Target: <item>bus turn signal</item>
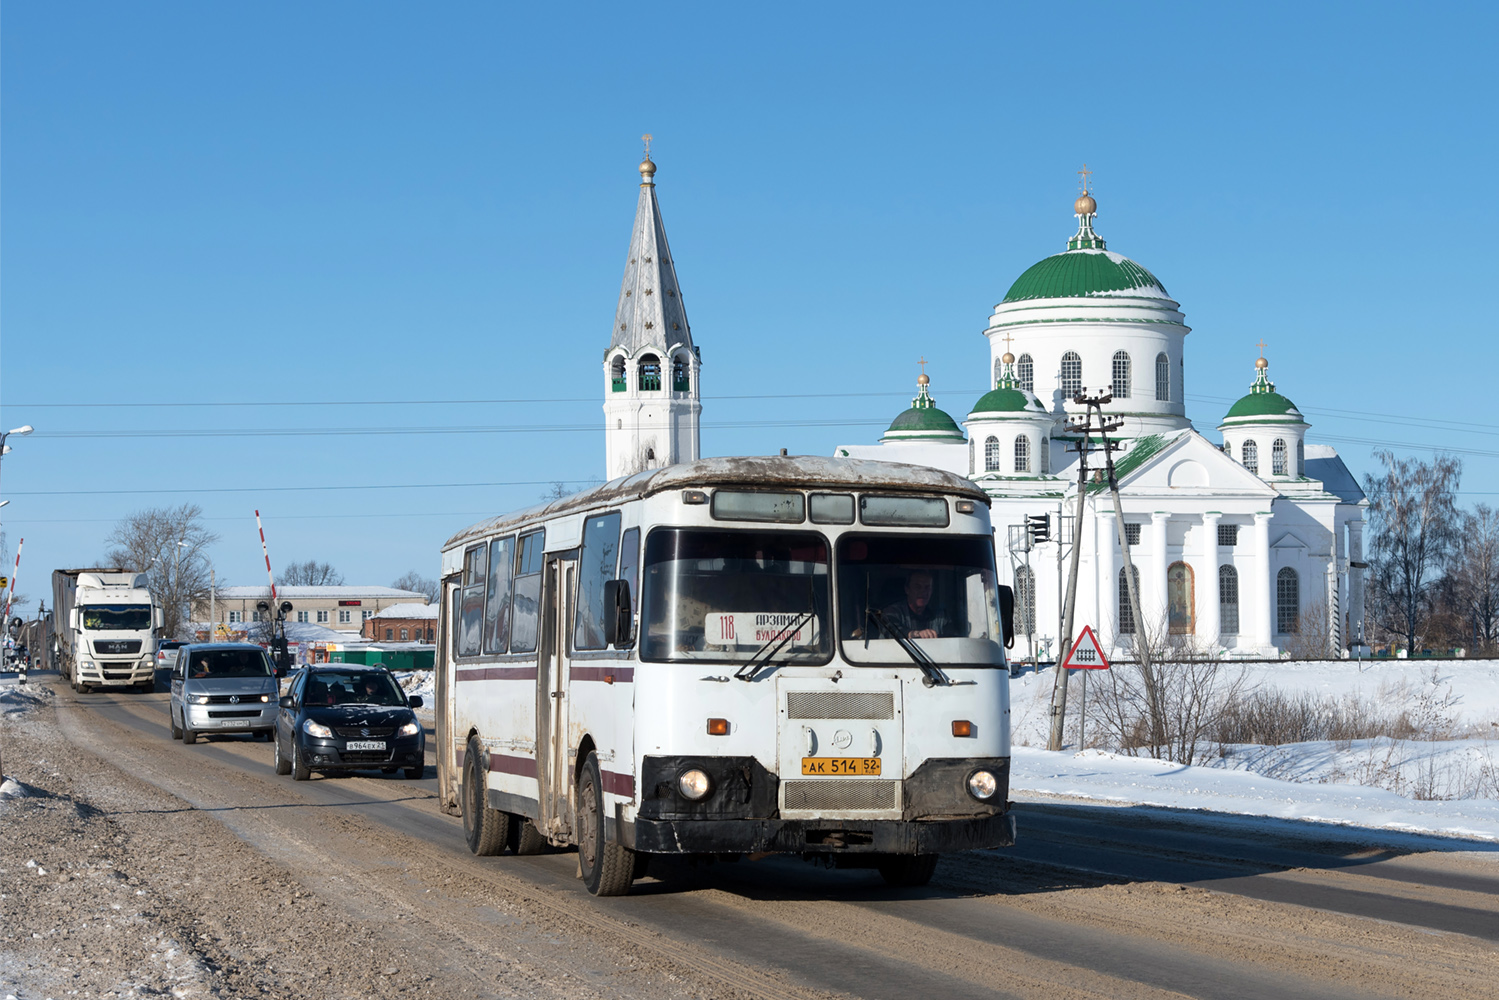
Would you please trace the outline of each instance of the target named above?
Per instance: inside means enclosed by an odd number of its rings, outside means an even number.
[[[711,718],[707,720],[707,734],[718,736],[727,735],[729,731],[729,725],[728,720],[720,718]]]
[[[972,737],[973,733],[973,725],[971,721],[967,720],[954,720],[952,723],[952,735],[955,737]]]

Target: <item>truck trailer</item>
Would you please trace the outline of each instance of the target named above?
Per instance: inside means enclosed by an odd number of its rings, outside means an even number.
[[[146,574],[118,568],[85,568],[53,571],[52,664],[76,691],[84,692],[99,688],[135,688],[148,692],[154,689],[156,631],[163,626],[164,615],[148,588]]]

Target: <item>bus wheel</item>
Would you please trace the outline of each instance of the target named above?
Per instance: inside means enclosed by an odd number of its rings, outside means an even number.
[[[546,852],[549,846],[548,841],[531,820],[520,815],[509,814],[510,830],[509,845],[513,853],[519,856],[533,856]]]
[[[465,755],[462,806],[462,817],[466,841],[472,853],[479,856],[492,856],[501,853],[507,842],[509,830],[509,815],[488,807],[485,774],[479,770],[485,759],[482,745],[476,736],[469,741]]]
[[[900,887],[916,887],[925,885],[932,879],[939,857],[936,853],[928,855],[890,855],[881,860],[878,869],[885,881],[890,885]]]
[[[607,843],[605,837],[601,782],[596,753],[590,752],[579,777],[577,796],[579,811],[578,847],[580,864],[586,887],[593,895],[614,896],[627,894],[634,879],[635,853],[619,843]]]

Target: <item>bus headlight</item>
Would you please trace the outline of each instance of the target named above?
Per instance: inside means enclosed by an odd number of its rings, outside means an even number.
[[[987,770],[979,770],[974,772],[968,777],[967,784],[969,792],[975,799],[986,802],[994,796],[998,789],[998,780],[992,772]]]
[[[681,795],[691,801],[698,801],[707,797],[712,789],[712,782],[710,777],[704,770],[693,768],[680,773],[677,782],[678,789]]]

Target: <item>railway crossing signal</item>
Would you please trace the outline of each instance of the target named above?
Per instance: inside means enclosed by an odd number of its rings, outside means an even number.
[[[1099,641],[1090,626],[1085,626],[1081,634],[1062,664],[1062,668],[1079,669],[1109,669],[1109,664],[1101,648]]]
[[[1032,543],[1048,541],[1050,537],[1049,527],[1050,515],[1045,514],[1041,515],[1026,515],[1026,527]]]

